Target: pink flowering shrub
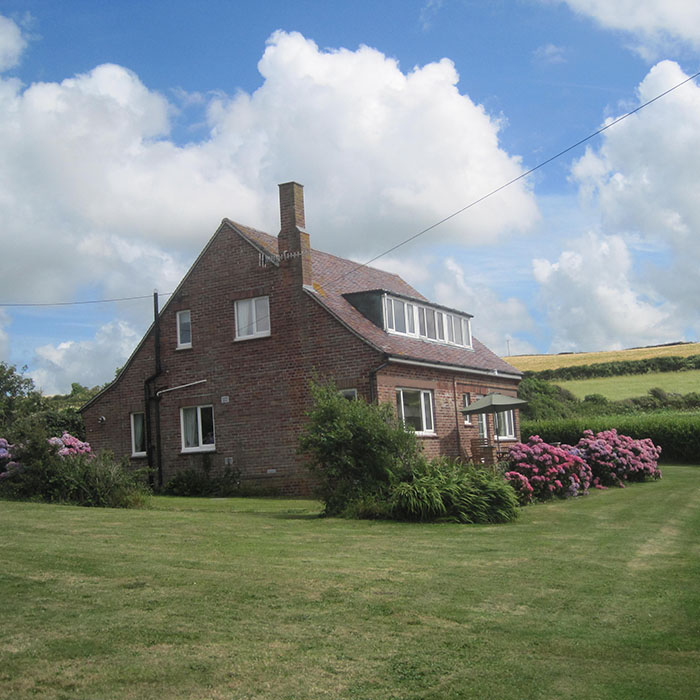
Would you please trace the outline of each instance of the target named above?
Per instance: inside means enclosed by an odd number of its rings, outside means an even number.
[[[538,436],[531,436],[527,443],[517,443],[511,447],[507,460],[506,479],[515,489],[521,504],[528,503],[533,500],[547,500],[555,497],[562,498],[573,497],[587,493],[592,478],[591,469],[580,457],[562,448],[546,443]]]
[[[59,456],[64,457],[81,454],[92,454],[90,443],[81,441],[67,432],[64,432],[60,438],[54,436],[48,440],[49,444],[56,448]]]
[[[618,434],[615,428],[595,434],[590,430],[584,431],[584,435],[574,447],[568,448],[572,454],[579,456],[589,465],[593,474],[593,484],[597,489],[612,486],[624,487],[624,481],[637,482],[661,478],[658,462],[662,447],[655,445],[650,438],[636,440],[628,436]]]

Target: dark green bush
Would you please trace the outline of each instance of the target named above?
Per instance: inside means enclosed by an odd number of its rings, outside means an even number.
[[[368,404],[362,400],[350,401],[340,395],[334,386],[316,384],[312,386],[314,405],[308,415],[309,420],[300,437],[300,451],[309,456],[309,467],[317,482],[317,495],[324,502],[326,515],[336,515],[342,513],[349,503],[381,491],[411,473],[416,464],[422,461],[419,444],[413,431],[406,430],[396,417],[393,407],[387,404]]]
[[[226,467],[220,476],[211,476],[209,469],[188,468],[180,471],[168,482],[163,491],[167,495],[191,497],[227,497],[243,495],[240,480],[240,471],[231,467]]]
[[[0,496],[20,500],[38,500],[47,502],[99,507],[127,508],[144,507],[148,502],[149,490],[139,475],[129,470],[126,462],[117,462],[109,452],[96,455],[76,455],[64,458],[54,456],[47,460],[23,464],[0,482]]]

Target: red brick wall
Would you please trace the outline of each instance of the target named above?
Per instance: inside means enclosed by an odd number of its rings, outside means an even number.
[[[369,372],[381,362],[381,356],[347,330],[305,292],[296,278],[299,268],[290,260],[260,268],[258,251],[226,227],[215,238],[161,314],[162,375],[155,381],[157,391],[207,379],[205,383],[161,394],[160,404],[162,440],[163,484],[180,469],[209,462],[213,473],[222,472],[226,458],[232,458],[247,484],[277,487],[290,494],[309,493],[309,482],[302,458],[296,454],[297,438],[310,405],[309,381],[333,378],[339,388],[356,387],[361,394],[369,396]],[[153,339],[148,337],[132,359],[120,379],[84,412],[89,441],[97,449],[110,449],[118,456],[131,454],[129,413],[145,410],[144,380],[154,372]],[[189,405],[213,405],[216,437],[215,453],[181,453],[180,409]],[[238,299],[269,295],[271,336],[235,342],[234,302]],[[189,309],[191,313],[192,349],[177,350],[176,312]],[[131,462],[144,465],[145,459],[136,459]]]
[[[370,387],[372,371],[382,364],[383,357],[333,318],[300,284],[302,269],[295,259],[260,267],[258,251],[225,225],[213,239],[160,316],[162,374],[155,381],[154,390],[160,391],[203,380],[207,381],[161,394],[160,402],[163,485],[180,469],[208,464],[214,474],[222,472],[228,458],[248,485],[271,486],[291,495],[308,495],[311,485],[301,456],[297,454],[297,441],[310,407],[309,381],[333,379],[339,388],[356,388],[361,396],[395,403],[395,387],[427,388],[434,392],[436,437],[423,438],[426,454],[469,455],[469,440],[477,435],[477,426],[465,427],[462,415],[455,412],[464,391],[482,395],[494,390],[515,395],[518,383],[497,378],[480,377],[390,363],[378,372],[376,386]],[[145,339],[117,381],[83,412],[89,440],[96,449],[110,449],[118,456],[131,455],[130,412],[145,410],[144,380],[155,372],[153,334]],[[217,449],[213,452],[182,454],[181,447],[180,408],[197,405],[213,405]],[[235,342],[234,301],[264,295],[269,296],[271,336]],[[182,309],[191,311],[192,348],[177,350],[176,313]],[[144,467],[147,459],[132,459],[133,463]]]
[[[421,437],[425,456],[434,457],[442,455],[471,458],[471,440],[479,437],[476,420],[472,419],[472,425],[465,425],[463,415],[457,411],[462,407],[462,393],[471,393],[473,398],[478,395],[485,395],[494,391],[513,396],[517,395],[517,380],[494,376],[475,375],[395,363],[391,363],[379,372],[377,379],[379,400],[396,405],[396,388],[426,389],[432,391],[435,429],[436,436]],[[489,425],[489,435],[493,436],[493,417],[488,415]],[[516,410],[516,435],[519,435],[519,421]]]

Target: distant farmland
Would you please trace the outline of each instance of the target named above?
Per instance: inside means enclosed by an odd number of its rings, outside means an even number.
[[[552,383],[572,392],[577,398],[582,399],[591,394],[601,394],[609,400],[619,400],[646,395],[651,388],[660,388],[670,394],[687,394],[691,392],[700,392],[700,369],[680,372],[656,372],[652,373],[606,377],[598,377],[586,379],[562,381],[552,379]]]
[[[677,344],[628,349],[619,351],[610,351],[579,353],[507,356],[502,359],[521,371],[539,371],[563,367],[584,365],[625,360],[639,360],[656,357],[667,356],[687,356],[700,354],[700,343],[679,343]]]

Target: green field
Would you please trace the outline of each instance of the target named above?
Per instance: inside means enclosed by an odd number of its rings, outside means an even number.
[[[587,395],[594,394],[601,394],[610,400],[617,400],[642,396],[648,393],[649,389],[659,387],[670,393],[686,394],[692,392],[700,392],[700,370],[690,370],[681,372],[662,372],[642,374],[592,378],[579,380],[557,381],[551,382],[572,392],[577,398],[582,399]]]
[[[491,698],[683,699],[695,697],[700,683],[700,467],[665,467],[662,481],[594,493],[584,499],[526,507],[516,523],[498,526],[426,525],[317,518],[320,506],[313,501],[155,498],[153,510],[125,511],[0,501],[0,696],[4,698],[128,699],[207,698],[313,699],[318,698],[410,699]]]

